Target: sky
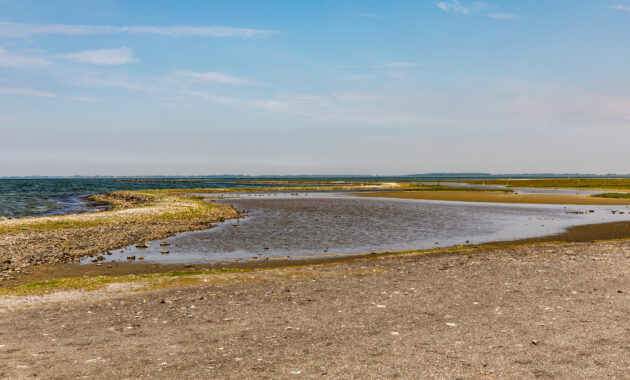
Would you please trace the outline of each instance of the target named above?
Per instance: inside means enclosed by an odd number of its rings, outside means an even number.
[[[0,176],[53,175],[351,174],[392,175],[433,172],[549,173],[630,173],[630,0],[601,0],[375,1],[313,0],[137,1],[0,0]]]

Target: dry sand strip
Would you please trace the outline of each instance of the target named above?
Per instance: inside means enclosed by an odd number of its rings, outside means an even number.
[[[602,198],[579,195],[545,194],[518,194],[501,192],[483,191],[379,191],[381,192],[355,193],[354,195],[373,197],[398,198],[449,201],[478,202],[510,203],[533,204],[555,204],[578,205],[630,205],[630,198]]]
[[[281,268],[238,274],[209,275],[190,287],[117,293],[104,297],[85,293],[62,302],[25,307],[0,313],[0,378],[208,378],[523,378],[546,377],[575,378],[624,378],[630,365],[630,331],[627,323],[630,312],[630,241],[509,247],[483,251],[469,249],[441,255],[408,255],[371,258],[297,268]]]

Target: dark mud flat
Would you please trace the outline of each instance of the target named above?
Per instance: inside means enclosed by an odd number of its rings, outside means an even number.
[[[630,242],[612,243],[584,243],[503,248],[480,252],[470,249],[438,256],[414,255],[372,258],[327,265],[311,265],[234,275],[208,275],[207,282],[190,287],[104,295],[77,294],[62,302],[0,312],[0,378],[202,378],[206,379],[249,378],[625,378],[630,364],[630,336],[626,322],[630,309]]]

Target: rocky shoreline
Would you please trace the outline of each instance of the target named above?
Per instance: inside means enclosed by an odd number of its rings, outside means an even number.
[[[241,212],[228,205],[219,205],[186,198],[169,197],[165,199],[150,193],[115,192],[110,194],[95,196],[94,201],[110,203],[113,207],[107,211],[57,216],[15,219],[0,221],[0,281],[11,278],[18,274],[28,272],[32,267],[44,264],[64,263],[78,261],[81,257],[96,255],[131,244],[165,238],[181,232],[211,228],[216,223],[241,216]]]

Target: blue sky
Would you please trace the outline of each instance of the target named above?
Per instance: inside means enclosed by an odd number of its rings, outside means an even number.
[[[446,171],[630,173],[630,0],[483,1],[457,1],[56,1],[0,0],[0,175],[284,174],[398,174]]]

